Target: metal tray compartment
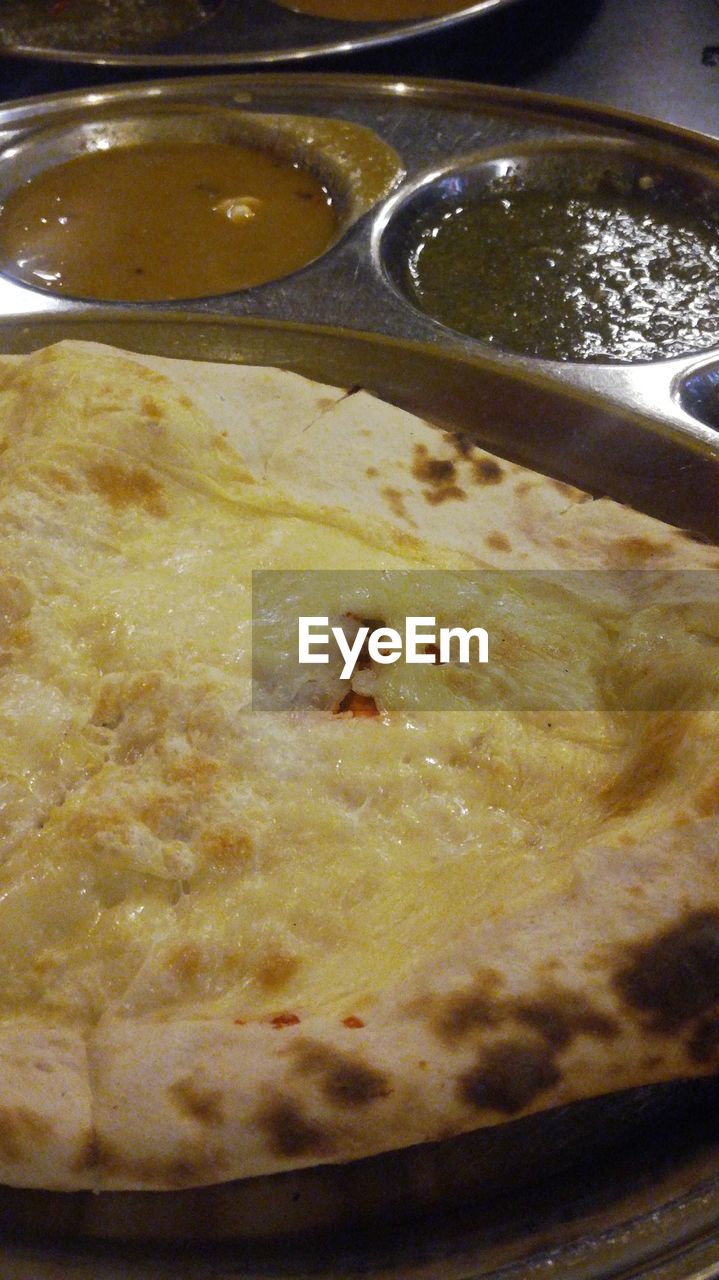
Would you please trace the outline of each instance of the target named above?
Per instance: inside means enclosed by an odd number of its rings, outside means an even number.
[[[402,178],[403,170],[397,153],[364,125],[319,117],[290,115],[271,112],[256,113],[197,104],[158,104],[133,112],[127,107],[87,118],[77,117],[57,126],[32,130],[0,154],[0,203],[18,187],[72,159],[136,147],[172,144],[201,149],[217,144],[261,151],[317,177],[330,194],[337,222],[336,233],[325,254]],[[77,300],[64,297],[60,292],[24,284],[22,274],[9,265],[5,274],[19,286],[47,296],[50,307],[58,298],[77,306]]]
[[[568,205],[572,198],[592,198],[602,191],[616,197],[632,197],[637,216],[650,217],[656,210],[655,232],[663,213],[683,216],[682,232],[686,235],[694,219],[719,246],[719,178],[716,171],[690,157],[680,156],[677,149],[627,138],[578,136],[553,143],[544,141],[488,150],[454,160],[448,165],[402,185],[402,189],[385,203],[373,231],[373,260],[385,279],[403,299],[425,316],[408,272],[408,263],[424,229],[432,227],[433,233],[465,206],[482,210],[509,204],[515,194],[539,195],[547,207]],[[693,338],[659,334],[645,345],[653,349],[649,355],[636,355],[630,363],[661,363],[675,354],[696,354],[716,346],[719,317],[713,329]],[[574,346],[565,363],[627,364],[627,359],[607,351],[597,358],[577,351],[578,330],[588,331],[577,319]],[[503,282],[503,297],[494,304],[508,309],[522,305],[525,278],[519,274]],[[605,243],[594,228],[591,250],[621,255],[621,234],[611,222]],[[518,333],[513,344],[492,343],[491,350],[519,355],[529,354],[527,338]],[[471,337],[471,331],[437,318],[445,340],[452,334]],[[552,258],[562,254],[564,246],[548,236],[541,250]],[[478,293],[482,291],[483,278],[478,273],[471,282]],[[650,282],[646,275],[637,293],[646,306],[642,291]],[[508,254],[514,267],[517,259],[516,249]],[[564,296],[564,318],[570,309]],[[495,230],[492,245],[501,239]],[[480,347],[489,345],[478,337]]]
[[[288,277],[238,292],[182,303],[193,312],[341,325],[434,343],[452,351],[485,354],[483,344],[442,327],[417,310],[396,287],[404,211],[449,168],[506,163],[550,166],[558,153],[568,153],[579,170],[589,155],[616,166],[645,166],[661,180],[684,183],[703,199],[716,201],[719,142],[656,123],[536,94],[426,81],[388,82],[375,77],[270,76],[231,76],[154,82],[26,100],[0,109],[0,196],[44,164],[54,163],[101,139],[112,145],[137,138],[167,137],[175,127],[182,137],[194,118],[200,131],[229,131],[239,138],[271,139],[281,119],[285,147],[288,140],[339,191],[342,233],[337,243],[312,264]],[[683,393],[685,379],[697,386],[696,356],[638,364],[557,363],[498,353],[513,368],[542,368],[565,383],[598,391],[614,403],[659,417],[670,427],[712,435],[714,419],[694,420],[695,395]],[[78,314],[92,306],[22,285],[0,274],[0,314]],[[134,304],[159,313],[174,304]],[[711,361],[719,344],[705,353]]]

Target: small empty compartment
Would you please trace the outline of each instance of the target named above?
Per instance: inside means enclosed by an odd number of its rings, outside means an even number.
[[[719,432],[719,358],[689,371],[682,379],[675,393],[676,398],[682,409],[703,424]]]
[[[699,161],[679,161],[671,150],[621,139],[576,138],[560,143],[531,144],[515,151],[469,156],[425,177],[387,206],[376,246],[384,275],[411,305],[449,329],[500,350],[552,361],[647,362],[703,351],[719,344],[719,191],[714,173]]]

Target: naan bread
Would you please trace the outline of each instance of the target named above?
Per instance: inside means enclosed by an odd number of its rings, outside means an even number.
[[[718,611],[706,594],[668,575],[647,589],[615,580],[594,601],[568,590],[561,614],[582,653],[566,676],[597,710],[541,711],[544,666],[528,586],[518,616],[521,684],[537,680],[536,711],[478,705],[460,688],[455,711],[406,712],[388,675],[375,685],[379,716],[334,715],[335,676],[328,676],[324,706],[297,699],[289,713],[250,710],[250,574],[252,569],[717,569],[719,553],[651,519],[471,448],[362,392],[348,394],[283,372],[135,357],[82,343],[64,343],[31,356],[0,361],[0,955],[0,1178],[10,1186],[71,1190],[187,1188],[335,1162],[440,1139],[635,1084],[713,1073],[719,1062],[719,760],[716,745]],[[657,668],[646,609],[657,609],[675,666]],[[639,711],[628,713],[605,690],[640,686]]]

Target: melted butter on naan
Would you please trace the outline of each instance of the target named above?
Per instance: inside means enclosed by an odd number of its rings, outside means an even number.
[[[443,502],[425,504],[434,515],[425,531],[416,490],[403,494],[405,520],[365,501],[364,436],[346,432],[353,398],[306,396],[302,415],[252,460],[237,453],[248,427],[210,420],[181,387],[145,365],[64,345],[0,366],[0,901],[1,1007],[93,1023],[109,1011],[155,1013],[173,1010],[246,1019],[283,1010],[360,1010],[364,999],[411,972],[470,925],[555,893],[571,882],[574,856],[592,842],[627,846],[696,812],[719,808],[719,785],[711,789],[717,625],[711,608],[698,626],[693,602],[661,601],[679,665],[675,701],[681,706],[691,672],[707,688],[708,711],[650,714],[659,677],[665,704],[674,696],[653,664],[651,643],[626,604],[564,593],[552,646],[572,641],[582,660],[565,655],[574,709],[550,715],[540,710],[551,674],[535,599],[525,593],[508,623],[498,672],[532,694],[534,711],[499,711],[447,667],[432,671],[451,709],[422,713],[392,667],[378,680],[383,716],[356,720],[326,710],[300,705],[288,713],[250,712],[251,570],[260,568],[467,569],[483,563],[496,520],[496,462],[480,452],[468,461],[493,499],[462,524],[462,546]],[[523,480],[555,523],[592,508],[566,489],[512,467],[514,494]],[[623,714],[623,684],[643,682],[645,711]],[[324,452],[349,459],[323,490],[317,478]],[[407,467],[425,441],[429,428],[419,423],[406,441]],[[536,562],[541,540],[535,519],[518,527]],[[628,538],[662,526],[630,513]],[[708,566],[710,549],[686,546],[686,563]],[[362,422],[373,422],[372,400],[361,398]],[[606,563],[585,551],[583,564]]]

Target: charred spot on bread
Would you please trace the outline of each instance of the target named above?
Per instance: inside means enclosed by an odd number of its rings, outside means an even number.
[[[497,531],[491,531],[485,536],[485,544],[493,550],[499,551],[505,553],[511,552],[511,545],[508,538],[503,534]]]
[[[591,500],[591,495],[578,489],[574,486],[563,481],[554,478],[550,478],[550,484],[561,496],[572,502],[583,503]]]
[[[613,550],[624,563],[630,566],[643,564],[666,551],[668,547],[668,543],[653,538],[637,535],[628,535],[617,538],[613,544]]]
[[[448,484],[450,485],[438,486],[434,489],[423,490],[428,505],[437,506],[449,500],[465,501],[468,493],[459,486],[454,484]]]
[[[287,984],[292,977],[297,973],[302,964],[301,957],[278,948],[274,948],[258,958],[255,970],[257,978],[264,989],[271,992],[277,991]]]
[[[404,521],[411,525],[412,527],[416,527],[416,523],[408,514],[405,503],[405,496],[402,491],[392,486],[385,486],[382,490],[382,494],[386,499],[389,507],[392,513],[395,517]]]
[[[97,1143],[97,1158],[95,1168],[111,1176],[113,1180],[121,1179],[134,1184],[171,1190],[187,1188],[203,1182],[221,1181],[227,1174],[226,1154],[220,1149],[186,1141],[177,1143],[172,1155],[165,1158],[158,1156],[132,1156],[105,1139]]]
[[[159,404],[155,398],[148,396],[144,396],[141,402],[141,409],[143,414],[152,420],[159,421],[165,416],[165,409]]]
[[[427,447],[421,444],[416,444],[414,450],[414,459],[412,469],[412,473],[420,482],[442,487],[455,482],[456,477],[456,464],[450,459],[439,459],[430,457]]]
[[[480,457],[472,460],[472,472],[476,484],[484,486],[487,485],[495,485],[501,483],[505,474],[504,470],[496,460],[491,458]]]
[[[310,1156],[319,1157],[331,1155],[334,1145],[332,1137],[324,1127],[307,1116],[299,1103],[289,1098],[276,1097],[259,1110],[257,1120],[269,1143],[270,1149],[275,1155],[287,1158],[298,1158]]]
[[[431,505],[438,505],[448,500],[465,500],[467,495],[457,482],[457,466],[451,459],[431,457],[426,446],[422,444],[416,444],[414,448],[412,468],[412,474],[420,483],[429,486],[422,491],[427,502]]]
[[[638,733],[629,757],[618,770],[615,776],[600,790],[600,797],[608,812],[615,817],[631,813],[649,798],[673,769],[679,749],[688,729],[688,718],[680,712],[651,713],[640,722]]]
[[[48,1121],[29,1107],[22,1105],[0,1107],[0,1158],[10,1164],[19,1164],[27,1158],[29,1148],[45,1147],[52,1136],[52,1127]]]
[[[688,1023],[713,1009],[719,1001],[719,911],[697,911],[690,913],[673,925],[642,942],[629,946],[627,960],[616,970],[613,986],[627,1005],[642,1016],[651,1031],[666,1033],[675,1032]]]
[[[550,982],[523,997],[502,993],[498,976],[493,970],[479,976],[468,990],[456,992],[443,999],[437,997],[432,1005],[432,1027],[436,1034],[450,1046],[490,1029],[514,1023],[529,1028],[545,1041],[548,1047],[554,1050],[564,1049],[580,1035],[612,1040],[618,1033],[617,1020],[598,1008],[583,994]]]
[[[425,1002],[418,1002],[414,1012],[424,1016],[429,1015],[434,1032],[441,1039],[452,1045],[479,1029],[493,1027],[502,1019],[504,1012],[504,1002],[498,996],[498,976],[493,970],[478,974],[472,985],[467,989],[454,992],[444,997],[435,997]]]
[[[119,510],[134,506],[142,508],[146,513],[156,518],[164,518],[168,514],[166,502],[161,484],[149,470],[140,466],[127,466],[106,460],[88,465],[86,471],[87,479],[93,491],[106,500],[110,507]]]
[[[73,1167],[75,1171],[80,1174],[93,1171],[99,1167],[101,1160],[100,1144],[96,1132],[92,1131],[82,1139]]]
[[[719,1014],[700,1019],[692,1035],[688,1045],[689,1055],[693,1062],[703,1065],[715,1065],[719,1060]]]
[[[459,430],[455,431],[442,431],[442,437],[454,450],[459,459],[467,459],[475,450],[477,446],[476,442],[467,434]]]
[[[300,1041],[293,1046],[293,1054],[298,1074],[315,1078],[323,1094],[333,1105],[344,1108],[353,1108],[365,1105],[388,1096],[391,1091],[389,1081],[386,1074],[371,1066],[357,1056],[343,1053],[331,1047],[312,1041]]]
[[[517,1020],[532,1028],[554,1049],[563,1049],[580,1034],[603,1039],[611,1039],[617,1036],[619,1030],[616,1019],[599,1010],[584,996],[580,993],[555,987],[549,988],[534,998],[518,999],[512,1005]]]
[[[205,1127],[221,1127],[225,1120],[225,1114],[221,1090],[199,1086],[190,1076],[173,1083],[168,1090],[168,1097],[181,1114]]]
[[[489,1110],[509,1116],[521,1113],[543,1093],[557,1084],[561,1078],[554,1054],[546,1044],[517,1039],[494,1042],[482,1052],[476,1067],[462,1074],[458,1080],[460,1098],[466,1104],[480,1111]]]

